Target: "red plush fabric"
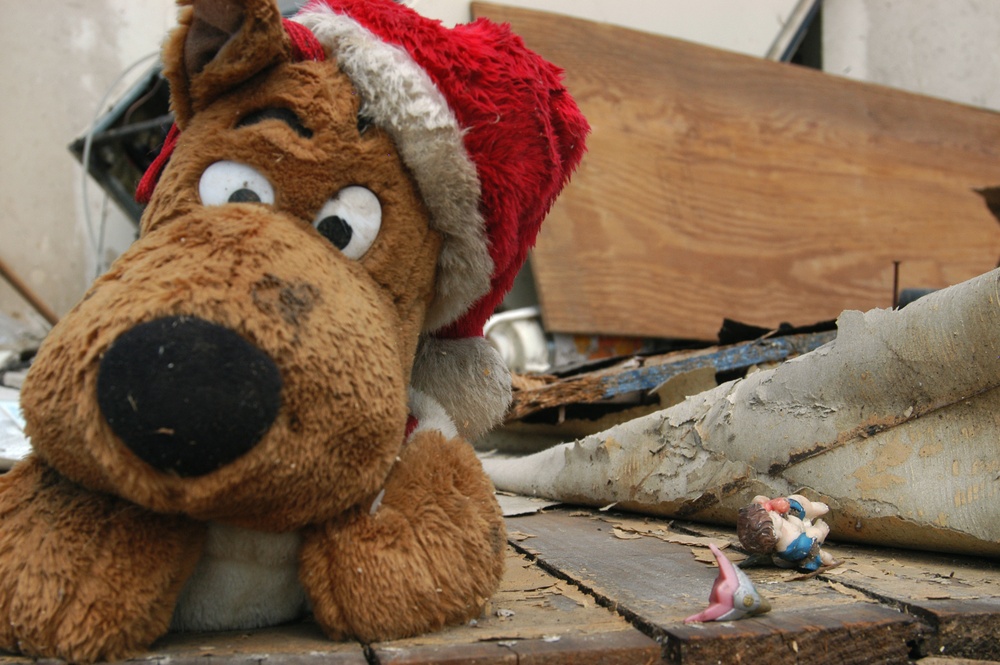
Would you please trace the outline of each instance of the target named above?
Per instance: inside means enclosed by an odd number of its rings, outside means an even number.
[[[283,26],[290,39],[292,48],[292,56],[295,61],[325,61],[325,53],[322,46],[310,30],[300,24],[288,19],[282,19]]]
[[[144,205],[149,202],[160,176],[172,153],[180,133],[176,124],[172,124],[158,155],[147,169],[138,184],[134,198],[139,203]]]
[[[509,27],[482,19],[450,29],[392,0],[316,0],[306,9],[327,6],[336,13],[349,15],[385,42],[401,46],[424,69],[447,100],[465,133],[464,144],[478,171],[482,190],[481,211],[485,220],[490,254],[495,264],[491,291],[472,306],[462,318],[436,333],[443,338],[480,336],[485,323],[505,296],[536,237],[542,220],[582,157],[589,126],[562,84],[562,70],[530,51]]]

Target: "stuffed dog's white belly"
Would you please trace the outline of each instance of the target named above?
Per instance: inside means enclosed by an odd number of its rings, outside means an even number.
[[[171,629],[188,631],[239,630],[275,625],[297,618],[306,610],[306,596],[298,578],[298,555],[300,536],[296,533],[264,533],[210,522],[203,556],[181,593],[172,620]]]

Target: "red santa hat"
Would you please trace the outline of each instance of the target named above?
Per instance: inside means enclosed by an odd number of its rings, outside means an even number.
[[[463,435],[474,439],[502,419],[510,400],[510,376],[498,354],[482,337],[483,326],[510,289],[547,212],[582,157],[589,126],[562,83],[562,71],[525,47],[509,27],[482,19],[450,29],[393,0],[314,0],[292,19],[299,26],[286,26],[298,57],[316,57],[299,25],[307,28],[323,51],[351,78],[361,98],[361,113],[392,135],[403,161],[412,173],[431,216],[431,225],[443,235],[435,298],[430,308],[412,379],[413,387],[440,402]]]

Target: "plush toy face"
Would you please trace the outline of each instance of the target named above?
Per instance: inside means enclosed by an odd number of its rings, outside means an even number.
[[[506,27],[482,21],[449,29],[393,0],[315,0],[292,20],[283,19],[274,0],[178,0],[183,11],[162,56],[177,128],[140,185],[140,197],[148,201],[139,238],[48,335],[20,392],[33,452],[0,480],[0,649],[75,662],[117,661],[140,652],[172,627],[188,630],[246,630],[290,621],[307,611],[330,638],[381,642],[464,623],[477,616],[498,587],[504,567],[505,528],[492,486],[467,439],[501,418],[510,390],[506,366],[479,334],[491,308],[502,298],[548,207],[581,157],[587,125],[561,83],[559,70],[526,48]]]
[[[253,528],[285,530],[326,519],[378,492],[403,442],[410,366],[433,288],[440,239],[389,136],[358,116],[359,97],[334,62],[281,62],[203,95],[212,101],[191,115],[143,219],[141,237],[52,332],[22,393],[34,447],[42,458],[65,475],[91,489],[111,493],[160,512],[183,512],[198,519],[228,521]],[[198,71],[186,70],[193,86],[200,85]]]

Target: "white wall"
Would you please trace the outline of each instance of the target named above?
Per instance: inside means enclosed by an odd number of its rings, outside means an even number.
[[[496,3],[579,17],[658,34],[662,34],[733,51],[760,56],[766,53],[776,35],[799,0],[653,0],[489,0]],[[470,17],[469,0],[405,0],[407,4],[427,16],[438,18],[448,25],[469,21]]]
[[[824,70],[830,73],[977,106],[1000,110],[1000,2],[990,0],[825,0],[823,18]]]
[[[4,72],[0,111],[0,256],[57,314],[67,311],[79,298],[94,275],[96,261],[84,226],[80,193],[81,169],[66,147],[84,132],[109,86],[134,59],[158,49],[167,27],[174,23],[176,14],[173,0],[87,0],[83,2],[47,3],[42,13],[34,2],[3,2],[4,20],[0,22],[0,71]],[[44,329],[41,321],[4,281],[0,279],[0,311]],[[108,221],[112,250],[127,243],[133,229],[112,205]],[[95,225],[100,221],[103,192],[93,183],[90,189]],[[123,84],[111,98],[112,103],[125,88]]]

